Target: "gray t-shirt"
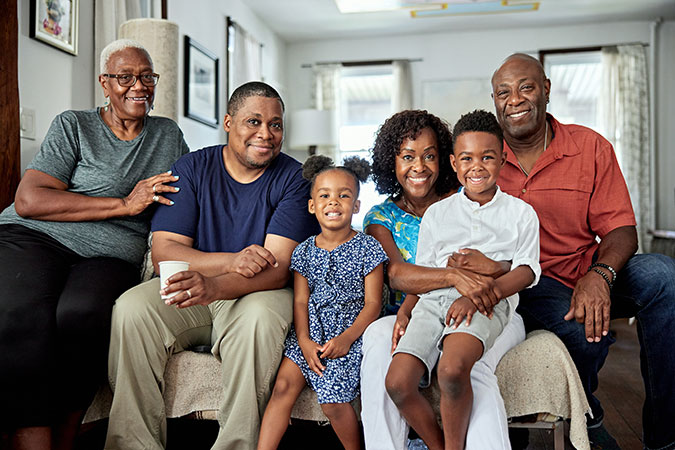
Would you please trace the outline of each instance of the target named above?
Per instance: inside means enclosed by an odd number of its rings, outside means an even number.
[[[189,151],[180,129],[174,121],[161,117],[146,117],[142,132],[131,141],[120,140],[103,121],[97,109],[82,111],[67,111],[60,114],[54,119],[37,155],[27,168],[40,171],[58,179],[68,185],[68,191],[94,197],[108,197],[123,198],[131,192],[138,181],[168,170],[173,162]],[[119,258],[140,266],[145,252],[150,220],[155,209],[153,204],[138,216],[117,218],[101,221],[75,222],[62,222],[27,219],[19,217],[13,203],[0,214],[0,224],[18,224],[47,234],[75,252],[85,257],[107,256]]]

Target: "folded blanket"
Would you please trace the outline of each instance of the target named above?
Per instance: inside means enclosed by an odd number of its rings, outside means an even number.
[[[540,330],[529,333],[524,341],[506,353],[497,367],[496,374],[508,417],[514,417],[540,413],[547,413],[552,415],[570,419],[570,441],[577,450],[586,450],[590,448],[584,414],[590,411],[576,368],[564,344],[551,332]]]

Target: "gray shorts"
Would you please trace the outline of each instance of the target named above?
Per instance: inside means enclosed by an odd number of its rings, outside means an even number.
[[[444,322],[447,312],[455,299],[444,297],[440,298],[432,294],[422,296],[412,311],[411,318],[405,333],[401,338],[394,353],[406,353],[415,356],[425,364],[427,370],[420,383],[420,387],[427,387],[430,382],[430,374],[436,364],[441,353],[443,340],[446,335],[457,333],[465,333],[476,337],[483,345],[483,355],[490,349],[507,324],[511,315],[511,307],[507,299],[502,300],[495,306],[492,320],[478,311],[473,315],[470,326],[466,326],[464,321],[457,329],[452,329],[453,321],[447,327]]]

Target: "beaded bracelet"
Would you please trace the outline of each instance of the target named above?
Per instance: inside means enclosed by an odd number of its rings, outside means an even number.
[[[612,285],[616,282],[617,274],[615,270],[610,266],[604,263],[596,262],[592,264],[591,264],[589,268],[589,272],[592,268],[597,267],[601,267],[607,269],[612,275],[611,283]]]
[[[589,271],[591,271],[591,270],[601,275],[608,285],[610,290],[612,289],[613,285],[613,284],[609,277],[603,271],[596,267],[592,267]]]

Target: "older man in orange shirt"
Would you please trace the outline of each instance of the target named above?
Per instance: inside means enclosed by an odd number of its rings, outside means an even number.
[[[505,60],[492,77],[493,95],[497,116],[504,133],[507,161],[500,174],[499,183],[502,190],[531,204],[539,216],[542,276],[538,285],[520,293],[520,311],[527,329],[547,329],[558,335],[567,347],[576,365],[593,413],[587,420],[589,429],[600,427],[604,414],[600,403],[593,395],[598,383],[598,373],[614,340],[609,333],[609,318],[637,316],[641,352],[641,365],[646,394],[643,412],[643,442],[646,449],[675,449],[675,429],[672,425],[675,417],[675,353],[671,350],[675,342],[675,259],[663,255],[649,254],[634,255],[637,249],[636,223],[627,188],[611,144],[592,130],[578,125],[563,125],[545,112],[551,86],[539,61],[525,54],[514,54]]]

